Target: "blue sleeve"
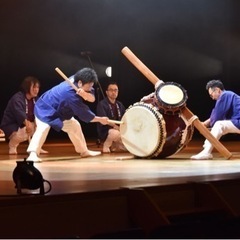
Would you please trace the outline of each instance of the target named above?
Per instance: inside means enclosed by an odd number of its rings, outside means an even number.
[[[86,123],[90,122],[94,119],[96,115],[95,114],[84,101],[83,98],[76,94],[75,94],[71,96],[71,99],[69,99],[69,105],[70,105],[75,116],[76,116],[82,121],[86,122]],[[92,89],[91,92],[94,96],[94,89]]]
[[[95,117],[95,115],[87,105],[83,103],[78,103],[80,104],[73,105],[72,108],[75,116],[77,116],[80,120],[85,122],[87,123],[92,121]]]
[[[21,92],[17,92],[19,93],[14,94],[9,101],[5,110],[3,116],[1,124],[1,127],[7,137],[9,137],[13,131],[17,131],[18,128],[21,127],[24,121],[27,117],[26,112],[26,108],[25,97],[23,93]]]
[[[221,120],[226,120],[228,115],[232,108],[232,97],[233,95],[226,92],[224,92],[216,102],[216,104],[213,110],[212,111],[210,118],[210,126],[212,127],[215,123],[216,121]]]

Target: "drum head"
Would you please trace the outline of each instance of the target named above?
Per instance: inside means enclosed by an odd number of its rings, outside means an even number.
[[[181,88],[180,88],[176,85],[163,85],[159,90],[157,94],[161,101],[169,105],[174,105],[172,106],[179,105],[184,99],[184,93]]]
[[[165,142],[166,135],[165,122],[162,116],[154,106],[150,104],[142,103],[135,103],[134,105],[128,108],[122,118],[123,124],[120,125],[120,130],[122,141],[124,145],[128,151],[136,156],[143,157],[150,157],[160,152]]]

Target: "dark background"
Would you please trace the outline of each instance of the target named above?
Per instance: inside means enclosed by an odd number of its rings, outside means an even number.
[[[40,94],[64,80],[55,71],[55,67],[59,67],[67,76],[74,74],[79,68],[89,66],[89,60],[80,53],[86,51],[91,51],[90,58],[96,70],[106,66],[112,66],[113,70],[112,79],[117,81],[120,89],[119,98],[127,107],[134,103],[139,101],[141,97],[153,91],[153,86],[126,58],[121,52],[122,47],[128,46],[139,58],[148,67],[160,78],[166,82],[176,82],[182,85],[188,92],[187,107],[203,121],[209,116],[213,103],[204,87],[209,79],[220,79],[224,82],[225,88],[240,93],[240,72],[239,68],[240,64],[240,1],[236,0],[40,0],[0,0],[0,40],[1,56],[0,60],[1,78],[1,99],[0,114],[1,116],[9,98],[15,93],[24,77],[28,75],[35,75],[41,82]],[[84,134],[88,137],[96,137],[95,124],[91,123],[87,124],[82,123]],[[103,89],[109,78],[99,73],[99,81]],[[51,132],[50,136],[63,136],[62,133]],[[89,106],[95,111],[95,103]]]

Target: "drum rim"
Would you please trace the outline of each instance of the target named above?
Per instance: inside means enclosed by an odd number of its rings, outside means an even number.
[[[158,103],[159,104],[164,103],[164,107],[166,106],[167,109],[170,109],[176,107],[180,107],[182,104],[184,105],[181,108],[185,106],[186,104],[187,99],[188,99],[187,91],[179,84],[175,82],[165,82],[161,84],[160,84],[156,90],[155,93]],[[160,100],[159,94],[158,94],[162,87],[166,86],[167,85],[174,85],[178,87],[182,90],[183,94],[183,98],[179,103],[175,104],[170,104],[166,102],[164,102],[161,98]],[[184,103],[185,101],[185,104],[183,104]]]

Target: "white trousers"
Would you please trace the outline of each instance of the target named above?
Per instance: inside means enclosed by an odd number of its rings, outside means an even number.
[[[10,142],[9,140],[9,147],[17,148],[19,144],[26,141],[30,139],[34,133],[35,129],[35,123],[33,122],[31,122],[31,132],[29,133],[26,132],[26,127],[20,128],[19,127],[18,131],[12,133],[9,138]]]
[[[82,153],[87,151],[87,145],[82,130],[80,123],[74,118],[69,119],[71,120],[67,120],[63,121],[63,126],[62,130],[67,133],[70,139],[74,146],[77,153]],[[32,152],[36,152],[38,156],[42,147],[42,146],[46,140],[48,134],[50,129],[50,125],[47,124],[36,118],[36,125],[37,125],[35,133],[34,133],[27,150],[28,153]]]
[[[222,121],[217,121],[214,125],[211,130],[212,135],[217,139],[219,140],[222,136],[227,134],[229,133],[233,133],[240,134],[240,129],[239,129],[236,127],[234,125],[231,121],[232,120],[220,120]],[[213,149],[213,145],[206,139],[204,142],[204,146],[203,144],[204,150],[202,150],[206,153],[211,153]]]

